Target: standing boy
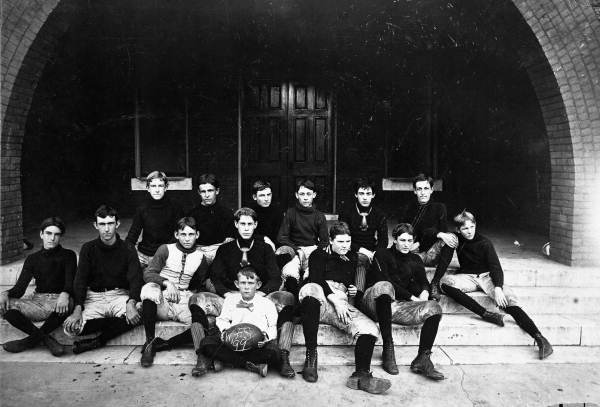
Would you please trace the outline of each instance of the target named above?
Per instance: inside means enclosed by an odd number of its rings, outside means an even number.
[[[183,211],[179,204],[171,201],[165,194],[169,184],[168,178],[164,172],[157,171],[153,171],[146,178],[146,189],[149,195],[142,204],[137,208],[130,228],[125,241],[134,246],[138,243],[137,247],[138,257],[141,265],[144,269],[149,264],[156,251],[161,245],[173,242],[173,230],[178,219],[183,216]],[[138,244],[139,233],[143,233],[142,239]]]
[[[464,210],[453,219],[458,231],[458,245],[456,249],[460,267],[454,274],[444,275],[455,251],[450,247],[444,247],[433,281],[441,283],[441,288],[444,293],[466,308],[480,316],[485,320],[500,326],[504,326],[503,315],[498,313],[488,311],[465,293],[477,291],[482,291],[495,300],[496,304],[513,317],[519,327],[526,331],[535,341],[538,347],[538,353],[539,359],[544,359],[553,353],[552,346],[542,334],[531,319],[521,308],[514,293],[504,285],[504,274],[492,242],[484,236],[476,232],[476,221],[473,214]]]
[[[0,311],[7,322],[29,335],[23,339],[6,342],[3,347],[6,351],[16,353],[34,347],[42,341],[54,356],[64,355],[64,347],[54,340],[49,334],[63,323],[72,307],[71,295],[77,260],[74,252],[61,246],[60,241],[65,232],[65,225],[59,217],[53,217],[43,220],[40,226],[40,236],[43,246],[41,250],[27,257],[15,286],[9,290],[0,293]],[[31,298],[22,298],[32,278],[36,281],[36,289]],[[41,327],[37,328],[32,322],[45,321]]]
[[[356,295],[355,274],[357,263],[357,254],[350,251],[351,241],[349,226],[343,222],[337,222],[331,226],[329,233],[330,242],[326,248],[314,250],[309,259],[310,269],[309,282],[301,288],[299,295],[301,306],[306,349],[306,358],[302,375],[307,382],[316,382],[318,378],[317,336],[320,323],[332,325],[350,334],[356,339],[355,352],[355,371],[347,381],[347,386],[353,389],[359,389],[370,393],[377,394],[385,392],[391,385],[389,380],[372,377],[370,366],[375,342],[379,334],[378,325],[348,302],[348,298]]]

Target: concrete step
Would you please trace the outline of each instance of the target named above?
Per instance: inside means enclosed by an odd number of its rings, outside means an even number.
[[[488,346],[505,345],[512,346],[533,344],[532,338],[519,328],[510,316],[505,316],[505,326],[501,327],[488,323],[473,315],[445,315],[442,319],[436,340],[436,345],[461,346],[483,345]],[[600,346],[600,315],[543,315],[532,315],[532,318],[540,330],[553,345],[588,346]],[[318,344],[331,346],[352,344],[352,338],[336,328],[322,324],[319,329]],[[393,336],[396,345],[418,345],[421,326],[402,326],[393,324]],[[145,341],[144,327],[138,326],[131,331],[109,342],[109,345],[142,345]],[[180,323],[168,321],[156,323],[156,335],[166,339],[183,331],[187,328]],[[0,343],[2,343],[26,336],[3,320],[0,323]],[[61,328],[52,333],[60,343],[71,345],[74,339],[66,336]],[[301,325],[296,325],[293,344],[304,345],[304,339]]]

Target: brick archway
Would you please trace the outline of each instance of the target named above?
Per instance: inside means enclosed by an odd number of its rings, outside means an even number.
[[[600,34],[600,23],[591,6],[584,2],[513,0],[515,15],[526,23],[517,24],[509,39],[514,45],[528,73],[537,95],[546,126],[549,143],[552,174],[550,228],[553,257],[560,262],[579,265],[600,264],[600,241],[590,221],[594,208],[600,204],[600,195],[595,195],[600,176]],[[28,111],[38,82],[46,62],[52,55],[57,42],[73,17],[74,0],[4,0],[2,48],[1,166],[0,235],[1,244],[0,261],[4,264],[21,256],[21,240],[23,234],[21,192],[21,151]],[[498,20],[509,18],[513,21],[516,17],[509,13]]]

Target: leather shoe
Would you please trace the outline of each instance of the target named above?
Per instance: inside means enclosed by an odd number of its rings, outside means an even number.
[[[395,375],[400,374],[396,362],[395,355],[395,351],[393,342],[384,342],[383,346],[382,357],[383,361],[382,366],[385,371],[391,375]]]
[[[50,351],[52,355],[56,357],[61,356],[65,353],[65,349],[64,346],[57,342],[54,338],[49,335],[43,335],[42,340],[45,345]]]
[[[91,339],[79,341],[74,342],[73,351],[74,354],[78,354],[95,349],[102,347],[104,345],[99,339],[95,338]]]
[[[440,372],[436,370],[433,364],[430,359],[431,351],[425,351],[418,354],[411,364],[410,368],[412,372],[423,375],[426,377],[437,381],[445,379],[445,376]]]
[[[551,355],[553,353],[553,349],[551,345],[545,337],[540,334],[542,333],[538,333],[534,338],[538,346],[539,350],[539,359],[544,359]]]
[[[371,372],[363,372],[355,371],[348,379],[346,383],[347,387],[357,390],[362,390],[372,394],[380,394],[386,391],[392,386],[390,380],[373,377]]]
[[[316,348],[314,349],[306,349],[306,357],[302,374],[303,379],[308,382],[316,382],[318,379],[318,353]]]

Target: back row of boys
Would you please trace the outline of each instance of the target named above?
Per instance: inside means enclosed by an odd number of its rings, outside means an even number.
[[[147,340],[142,350],[141,366],[150,367],[157,352],[192,342],[198,358],[191,374],[201,376],[210,369],[221,370],[223,363],[266,375],[268,365],[277,368],[283,377],[295,377],[289,358],[296,316],[301,318],[307,352],[302,375],[310,383],[318,380],[317,336],[320,323],[332,325],[350,334],[355,341],[355,372],[348,378],[347,387],[382,394],[392,385],[388,379],[373,377],[369,369],[377,336],[383,337],[382,367],[388,374],[398,374],[392,336],[392,323],[404,325],[422,324],[418,354],[409,369],[436,381],[444,378],[429,359],[442,315],[438,301],[442,292],[487,321],[503,327],[503,314],[488,311],[465,293],[482,290],[515,319],[516,323],[536,340],[540,360],[552,354],[552,347],[525,312],[518,306],[516,296],[504,285],[503,272],[491,241],[477,232],[475,217],[465,210],[454,218],[456,232],[447,231],[446,208],[442,203],[432,202],[433,180],[421,173],[412,180],[416,198],[392,233],[393,245],[388,249],[387,216],[373,204],[376,187],[368,180],[358,179],[354,188],[355,201],[340,213],[340,219],[328,230],[325,215],[312,206],[317,193],[313,181],[300,179],[294,192],[298,202],[284,213],[272,204],[271,184],[259,180],[252,185],[254,204],[233,213],[218,202],[219,182],[213,174],[202,174],[197,181],[201,203],[184,216],[180,206],[165,196],[169,181],[164,173],[156,171],[148,175],[146,185],[150,196],[137,210],[125,241],[118,236],[119,218],[116,209],[103,205],[96,210],[94,226],[100,237],[81,246],[78,266],[74,252],[59,246],[66,227],[56,216],[43,221],[39,230],[43,248],[26,259],[15,287],[0,294],[0,312],[8,322],[29,336],[2,344],[6,351],[19,352],[43,342],[56,357],[66,352],[49,334],[62,324],[67,335],[86,335],[99,332],[97,337],[75,341],[73,350],[76,354],[100,347],[142,322]],[[266,337],[257,349],[237,353],[221,345],[228,328],[242,322],[254,324]],[[190,326],[184,332],[166,340],[155,335],[156,320],[175,320]],[[461,268],[452,274],[445,273],[456,250]],[[22,298],[32,278],[36,280],[36,290],[31,298]],[[430,284],[426,276],[425,266],[438,266]],[[217,317],[215,328],[208,323],[208,316]],[[39,328],[31,322],[45,321]]]

